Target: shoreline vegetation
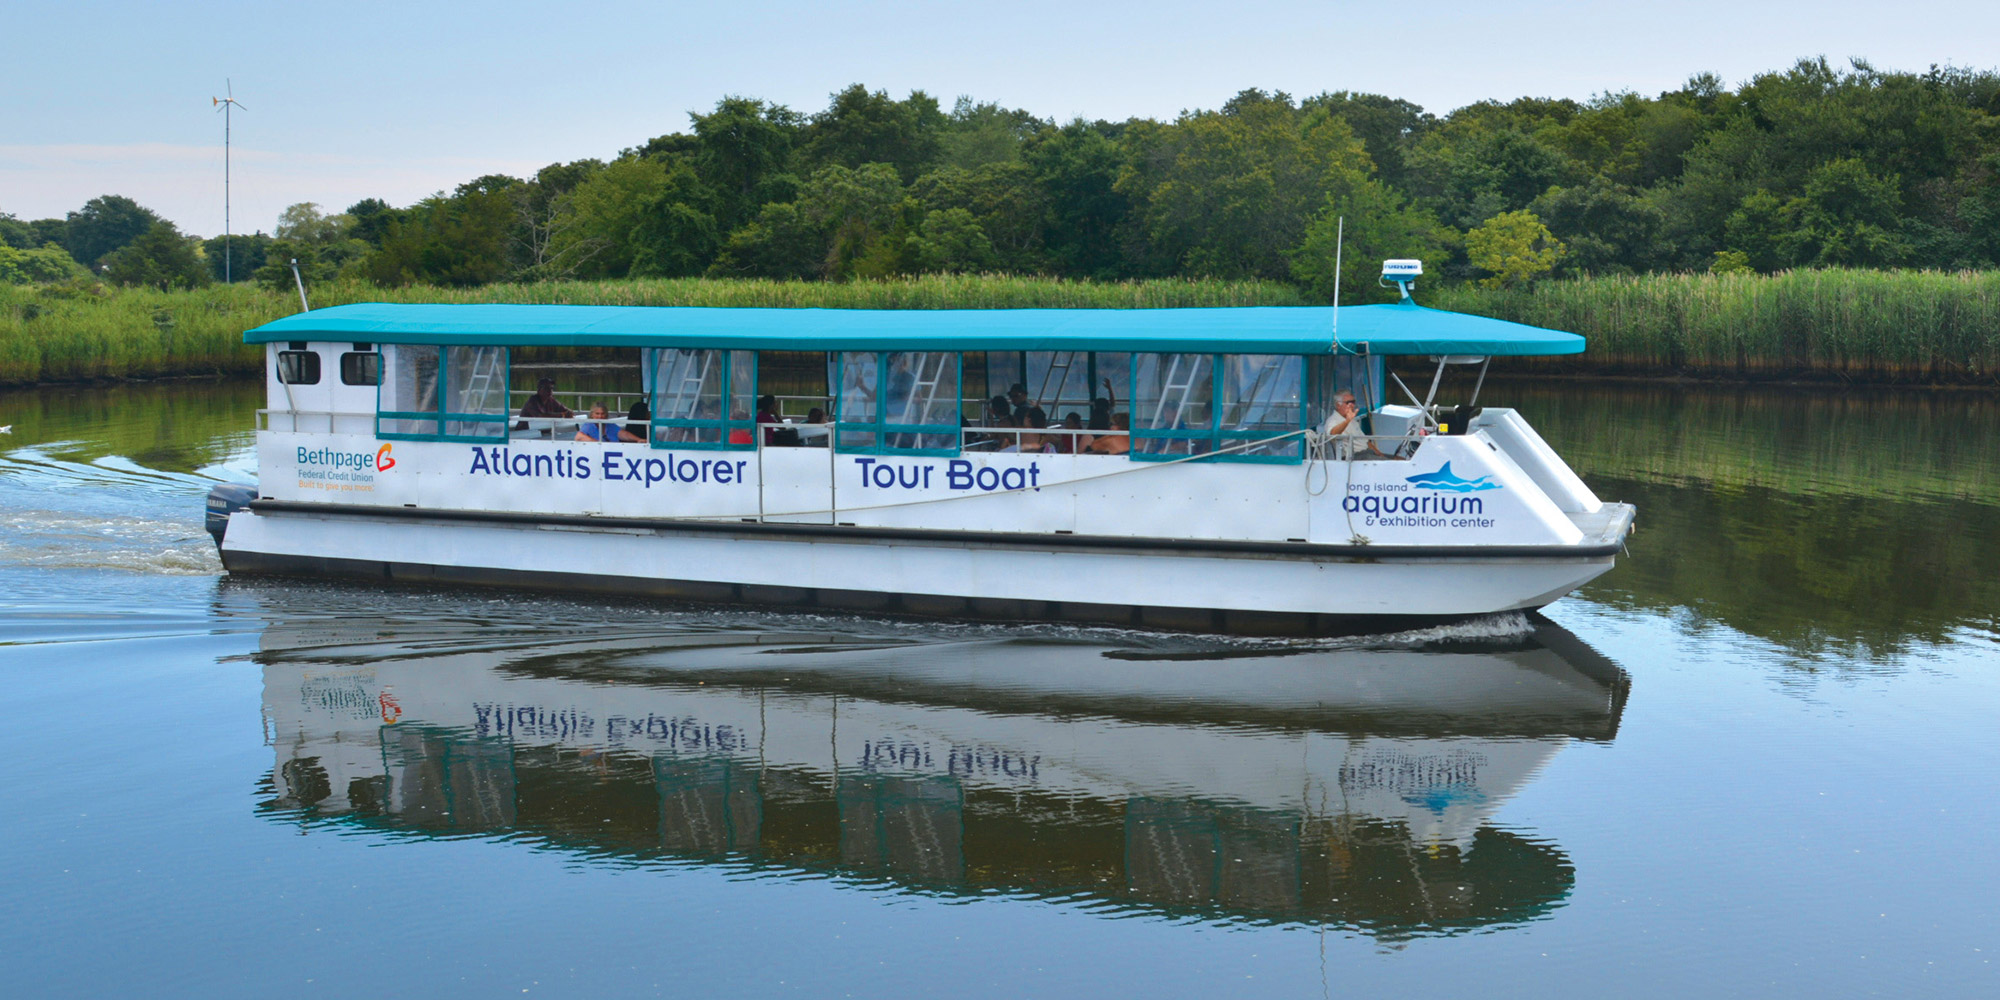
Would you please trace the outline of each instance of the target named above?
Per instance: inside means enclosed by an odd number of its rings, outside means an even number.
[[[2000,272],[1915,272],[1842,269],[1755,274],[1661,274],[1545,281],[1513,290],[1462,285],[1416,290],[1420,304],[1581,333],[1590,342],[1578,358],[1511,359],[1495,373],[1589,374],[1662,379],[2000,387]],[[93,285],[0,286],[0,386],[255,374],[262,370],[260,351],[241,342],[242,331],[298,311],[297,295],[242,284],[173,291]],[[316,308],[356,302],[535,303],[863,308],[1163,308],[1312,305],[1295,286],[1276,282],[1172,279],[1116,282],[998,276],[932,275],[869,281],[836,282],[690,278],[539,282],[454,288],[417,285],[387,288],[353,280],[308,289]]]

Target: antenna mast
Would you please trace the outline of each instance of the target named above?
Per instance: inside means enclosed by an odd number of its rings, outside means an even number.
[[[222,98],[212,98],[212,104],[225,115],[225,284],[233,282],[232,266],[230,211],[230,183],[231,114],[234,108],[248,110],[233,98],[233,83],[226,77],[226,92],[229,96]]]

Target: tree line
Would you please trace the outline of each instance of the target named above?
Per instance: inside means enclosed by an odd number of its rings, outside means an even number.
[[[1333,295],[1336,241],[1344,241],[1343,301],[1373,300],[1375,269],[1384,257],[1420,257],[1439,279],[1512,287],[1541,277],[1837,267],[1980,269],[2000,264],[2000,73],[1941,67],[1915,74],[1814,59],[1731,88],[1705,73],[1664,94],[1480,102],[1437,117],[1405,99],[1336,91],[1302,99],[1254,89],[1172,120],[1058,121],[962,97],[949,110],[921,90],[901,99],[855,84],[810,115],[756,98],[727,96],[681,131],[650,139],[609,159],[553,164],[525,178],[489,174],[402,208],[371,198],[331,213],[311,203],[289,207],[272,232],[233,239],[234,277],[285,285],[295,258],[308,281],[357,276],[383,285],[700,276],[842,280],[928,273],[1018,273],[1088,279],[1191,277],[1288,281],[1320,301]],[[59,220],[0,219],[1,271],[73,274],[87,267],[118,283],[176,287],[222,278],[222,241],[192,239],[129,199],[106,195]]]

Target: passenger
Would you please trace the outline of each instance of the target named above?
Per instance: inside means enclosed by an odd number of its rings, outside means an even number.
[[[607,422],[608,414],[607,407],[601,403],[595,403],[589,411],[589,422],[581,423],[574,439],[578,441],[591,441],[606,443],[620,440],[618,425]]]
[[[632,405],[628,412],[625,425],[619,428],[618,440],[622,442],[646,442],[651,419],[649,404],[643,397]]]
[[[1013,425],[1013,408],[1004,395],[993,397],[985,403],[981,426],[987,428],[1007,428]],[[1001,433],[990,433],[976,436],[968,442],[983,448],[998,448],[1013,442],[1013,435]]]
[[[1018,382],[1011,385],[1008,390],[1006,396],[1012,408],[1017,414],[1026,410],[1029,404],[1027,391],[1024,384]]]
[[[1091,402],[1091,413],[1088,424],[1088,429],[1098,431],[1111,430],[1111,420],[1116,404],[1115,392],[1111,380],[1107,377],[1102,382],[1106,390],[1106,396],[1093,398]]]
[[[1338,460],[1371,459],[1387,458],[1364,433],[1362,417],[1352,391],[1342,390],[1335,395],[1334,412],[1322,425],[1322,433],[1328,437],[1340,439],[1333,449],[1333,456]]]
[[[825,410],[819,407],[811,407],[807,415],[804,424],[799,430],[802,444],[812,447],[823,447],[828,445],[830,434],[830,419]]]
[[[1078,433],[1070,433],[1054,437],[1055,451],[1060,454],[1077,454],[1090,443],[1091,437]],[[1071,410],[1064,418],[1062,428],[1072,432],[1079,432],[1084,429],[1081,414]]]
[[[745,427],[736,426],[730,428],[727,435],[727,443],[731,445],[749,445],[754,444],[755,438],[750,429]],[[750,419],[750,414],[740,408],[733,408],[731,412],[730,421],[738,423],[747,423]]]
[[[520,430],[529,428],[529,419],[541,419],[572,418],[574,413],[555,399],[554,395],[555,383],[554,378],[542,377],[537,381],[537,392],[525,404],[518,415],[522,418],[513,429]]]
[[[1129,427],[1129,416],[1125,413],[1115,413],[1110,418],[1111,429],[1114,433],[1099,437],[1092,441],[1087,451],[1092,454],[1115,455],[1127,454],[1130,450]]]
[[[1024,433],[1019,436],[1019,443],[1000,449],[1004,453],[1048,453],[1054,450],[1042,434]],[[1020,424],[1025,428],[1043,429],[1048,426],[1045,412],[1039,406],[1030,406]]]
[[[777,411],[777,402],[773,394],[764,394],[757,399],[756,422],[760,425],[773,425],[785,423]],[[797,445],[797,431],[788,431],[784,427],[762,427],[762,440],[765,445],[774,446],[782,443]],[[781,434],[789,437],[789,441],[781,440]]]

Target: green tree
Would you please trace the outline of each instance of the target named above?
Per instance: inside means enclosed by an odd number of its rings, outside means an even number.
[[[88,277],[88,272],[59,246],[52,245],[29,249],[18,249],[10,245],[0,244],[0,284],[42,284],[68,282]]]
[[[43,245],[31,225],[23,222],[10,213],[0,213],[0,245],[21,250],[35,249]]]
[[[105,256],[104,266],[106,279],[118,285],[155,287],[165,290],[200,287],[209,283],[207,270],[197,251],[198,241],[182,235],[172,223],[158,219],[136,238]]]
[[[990,270],[998,259],[993,245],[972,213],[961,207],[928,212],[916,232],[909,239],[909,251],[918,269],[925,272],[978,272]]]
[[[366,198],[346,208],[344,214],[353,220],[350,235],[366,242],[372,247],[380,247],[387,228],[390,222],[400,219],[401,213],[380,198]]]
[[[914,91],[903,101],[892,100],[885,91],[868,91],[862,84],[855,84],[833,95],[828,109],[814,117],[808,130],[807,152],[812,164],[857,169],[868,163],[890,163],[903,183],[908,183],[937,160],[947,119],[935,99],[921,91]]]
[[[257,271],[267,263],[272,237],[261,232],[251,234],[234,234],[226,239],[220,236],[203,241],[203,253],[212,279],[218,282],[225,280],[225,260],[230,279],[238,282],[252,280]]]
[[[1335,290],[1335,263],[1339,261],[1339,291],[1342,304],[1361,304],[1380,297],[1376,285],[1383,259],[1408,258],[1427,260],[1434,272],[1450,254],[1459,237],[1427,211],[1411,205],[1406,198],[1376,179],[1354,174],[1342,179],[1327,197],[1323,208],[1308,226],[1301,244],[1290,254],[1291,276],[1319,300],[1333,301]]]
[[[1563,257],[1565,248],[1532,212],[1521,210],[1497,215],[1467,233],[1465,239],[1468,260],[1473,266],[1490,273],[1480,281],[1485,287],[1496,288],[1521,285],[1551,271]]]
[[[1132,197],[1146,257],[1153,271],[1224,278],[1283,278],[1290,273],[1288,254],[1302,242],[1308,222],[1321,210],[1329,194],[1354,174],[1365,174],[1370,167],[1364,147],[1344,121],[1323,110],[1299,112],[1286,95],[1251,90],[1237,95],[1220,111],[1184,115],[1172,125],[1134,129],[1127,147],[1133,160],[1117,184]]]
[[[1781,253],[1794,265],[1882,267],[1899,265],[1906,260],[1912,247],[1899,230],[1899,179],[1893,174],[1884,176],[1872,173],[1859,160],[1848,158],[1833,161],[1813,170],[1806,178],[1801,195],[1786,204],[1784,213],[1789,230],[1779,239]]]
[[[64,246],[78,262],[94,269],[112,252],[134,241],[161,220],[157,214],[126,197],[117,195],[105,195],[90,200],[81,209],[67,214]]]
[[[1607,275],[1646,270],[1671,260],[1671,249],[1660,245],[1665,220],[1663,212],[1647,198],[1598,174],[1579,185],[1552,187],[1530,205],[1531,210],[1568,249],[1559,273]]]
[[[802,116],[784,106],[732,95],[718,102],[714,111],[706,115],[691,115],[695,137],[689,153],[698,177],[715,192],[715,215],[719,225],[730,229],[755,215],[760,206],[774,200],[791,200],[797,184],[789,169],[794,147],[805,128]]]
[[[673,169],[666,157],[627,157],[611,162],[582,181],[567,195],[566,221],[550,239],[537,273],[552,277],[613,278],[629,275],[638,248],[635,240],[641,221],[654,211],[668,190]]]
[[[1061,274],[1085,278],[1108,279],[1133,275],[1133,270],[1124,260],[1118,234],[1127,224],[1133,201],[1116,183],[1126,161],[1115,126],[1078,120],[1036,134],[1024,142],[1022,153],[1031,179],[1046,200],[1041,240],[1049,263]]]
[[[498,281],[510,275],[510,236],[517,220],[507,186],[486,181],[461,186],[452,196],[437,195],[419,202],[401,219],[389,223],[381,248],[368,255],[358,266],[359,273],[381,285],[406,285],[414,282],[458,286],[472,286]]]
[[[976,102],[968,96],[960,96],[948,118],[940,142],[940,162],[944,165],[970,171],[990,165],[1019,162],[1024,141],[1044,129],[1052,127],[1052,123],[1022,110],[1011,110],[990,102]]]
[[[716,260],[706,272],[714,277],[761,277],[783,279],[821,278],[826,255],[826,240],[821,226],[802,212],[795,202],[764,204],[754,221],[728,234]]]

